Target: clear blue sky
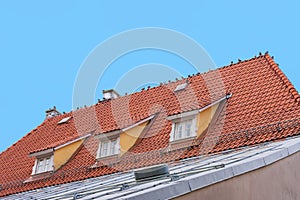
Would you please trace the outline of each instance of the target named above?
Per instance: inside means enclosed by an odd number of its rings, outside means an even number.
[[[97,45],[106,39],[120,32],[135,28],[150,27],[161,27],[175,30],[183,33],[191,37],[204,47],[218,66],[228,65],[231,60],[248,59],[261,52],[269,51],[281,68],[299,91],[300,87],[299,73],[299,61],[300,31],[299,27],[300,11],[300,1],[263,1],[253,0],[246,3],[242,1],[204,1],[200,0],[182,1],[167,0],[137,1],[76,1],[71,0],[59,1],[31,1],[1,0],[0,5],[0,62],[1,66],[0,81],[1,120],[0,133],[0,152],[6,149],[43,121],[45,117],[44,111],[54,105],[61,111],[69,112],[72,108],[72,96],[74,83],[79,69],[84,60]],[[116,63],[114,69],[105,83],[98,85],[98,94],[100,98],[102,89],[108,89],[114,86],[119,77],[118,68],[127,67],[127,69],[149,62],[163,63],[178,69],[186,76],[193,71],[187,70],[182,70],[186,64],[178,58],[159,51],[145,51],[132,54]]]

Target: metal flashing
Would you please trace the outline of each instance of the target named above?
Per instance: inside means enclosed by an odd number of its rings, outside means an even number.
[[[282,149],[278,151],[271,152],[267,155],[264,158],[264,162],[265,160],[266,165],[270,165],[271,164],[288,156],[289,155],[288,150],[289,149],[285,148],[283,149]]]
[[[38,157],[43,156],[49,154],[53,154],[54,148],[50,148],[48,149],[32,153],[29,154],[30,157]]]
[[[134,124],[122,129],[123,133],[124,132],[137,126],[141,124],[154,118],[155,115],[152,115]]]
[[[189,111],[181,113],[174,115],[169,116],[168,115],[167,120],[173,120],[177,119],[184,118],[196,115],[197,114],[204,111],[209,108],[217,104],[226,99],[230,98],[232,95],[233,94],[229,94],[219,99],[208,105],[207,105],[200,109]]]
[[[235,177],[236,176],[241,175],[250,171],[252,171],[265,166],[266,165],[264,159],[262,158],[256,158],[258,159],[251,160],[247,162],[241,163],[242,164],[232,166],[232,170]]]
[[[64,147],[76,142],[80,140],[82,140],[92,135],[90,134],[86,134],[88,135],[82,136],[66,143],[61,145],[54,148],[54,150],[57,150]]]
[[[275,162],[283,159],[294,153],[300,152],[300,137],[295,137],[291,139],[275,142],[271,142],[255,146],[239,148],[229,152],[209,155],[205,157],[201,156],[186,159],[179,162],[169,163],[170,177],[165,177],[158,180],[150,180],[139,182],[135,182],[133,170],[126,172],[107,175],[75,182],[54,186],[29,191],[4,197],[5,200],[18,199],[73,199],[75,194],[77,199],[90,199],[94,198],[103,199],[143,199],[147,200],[158,199],[167,199],[174,198],[228,179],[265,167]],[[177,179],[171,179],[173,175]]]

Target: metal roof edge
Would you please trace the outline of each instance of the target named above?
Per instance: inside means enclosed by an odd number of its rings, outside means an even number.
[[[218,169],[214,171],[210,171],[206,173],[202,173],[186,177],[181,179],[177,181],[171,182],[171,184],[162,185],[154,187],[152,189],[145,191],[137,192],[120,199],[133,200],[138,199],[151,200],[156,197],[159,197],[165,199],[175,198],[188,193],[211,185],[217,183],[224,181],[249,172],[254,171],[272,164],[300,151],[300,137],[299,137],[288,140],[284,140],[287,144],[283,143],[284,147],[280,148],[274,147],[271,152],[267,151],[253,156],[254,158],[243,160],[235,164],[229,164],[224,168]],[[298,141],[293,143],[293,139]]]

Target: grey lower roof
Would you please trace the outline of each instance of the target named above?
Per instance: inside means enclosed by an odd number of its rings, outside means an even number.
[[[207,156],[203,156],[195,157],[171,163],[169,163],[170,173],[170,177],[162,177],[158,179],[141,182],[135,182],[133,171],[113,174],[71,183],[63,184],[29,191],[4,197],[0,199],[12,200],[19,199],[25,200],[40,199],[58,200],[77,199],[143,199],[147,200],[160,199],[170,199],[213,184],[219,182],[226,180],[245,173],[264,167],[300,151],[300,137],[287,138],[283,141],[265,143],[254,146],[250,146],[223,152]]]

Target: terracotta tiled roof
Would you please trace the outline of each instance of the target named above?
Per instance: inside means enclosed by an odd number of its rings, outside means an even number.
[[[70,182],[159,163],[163,163],[204,154],[217,152],[248,145],[285,138],[299,133],[300,127],[300,109],[299,105],[300,97],[298,93],[291,83],[268,54],[267,54],[201,74],[197,74],[184,79],[144,90],[112,100],[102,101],[90,107],[83,108],[63,115],[47,119],[41,124],[8,149],[0,154],[0,176],[1,196],[53,185]],[[172,123],[167,120],[167,116],[202,108],[230,93],[232,94],[218,114],[214,124],[197,140],[193,142],[190,146],[172,151],[167,151]],[[103,163],[99,162],[95,166],[96,158],[96,153],[99,141],[93,135],[102,134],[127,127],[154,114],[153,122],[140,141],[116,162]],[[88,137],[81,148],[68,163],[50,176],[41,180],[24,183],[30,177],[35,158],[29,157],[29,153],[35,152],[58,146],[79,137],[92,132],[92,136]],[[185,82],[189,83],[185,91],[173,92],[176,86]],[[61,119],[72,116],[68,123],[58,124]]]

